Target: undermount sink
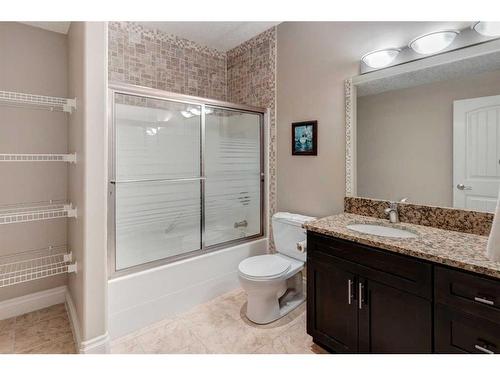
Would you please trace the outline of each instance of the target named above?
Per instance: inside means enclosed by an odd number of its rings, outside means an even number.
[[[346,227],[352,230],[366,234],[380,236],[384,237],[401,238],[415,238],[419,236],[417,234],[407,230],[390,226],[381,225],[375,224],[351,224]]]

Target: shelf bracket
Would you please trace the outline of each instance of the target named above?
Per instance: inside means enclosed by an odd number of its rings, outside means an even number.
[[[77,216],[77,210],[76,206],[75,209],[70,203],[69,205],[65,205],[64,208],[67,212],[67,217],[72,217],[76,218]]]
[[[76,275],[77,271],[77,262],[75,262],[73,263],[68,265],[67,268],[67,272],[70,273],[75,273]]]
[[[75,164],[77,162],[77,158],[76,153],[72,153],[64,156],[64,161],[71,162],[69,163]]]
[[[76,102],[76,98],[72,99],[68,99],[66,100],[66,104],[63,105],[63,111],[71,114],[74,111],[72,110],[76,110],[77,106]]]

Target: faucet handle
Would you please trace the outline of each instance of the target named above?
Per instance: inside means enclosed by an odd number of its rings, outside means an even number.
[[[408,201],[408,197],[403,197],[405,198],[401,198],[399,201],[399,203],[407,203]]]

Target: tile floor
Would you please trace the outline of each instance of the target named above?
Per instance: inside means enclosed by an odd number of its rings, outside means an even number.
[[[227,353],[292,354],[301,354],[326,353],[323,349],[314,344],[311,337],[306,334],[305,303],[283,318],[268,325],[257,325],[249,321],[244,315],[245,307],[245,294],[241,289],[219,297],[205,304],[198,306],[174,319],[165,320],[112,342],[111,351],[116,354],[167,353],[190,353],[194,354],[209,353],[223,354]]]
[[[53,306],[19,316],[3,320],[0,320],[0,354],[7,354],[20,353],[31,354],[66,354],[75,353],[75,347],[69,319],[64,304],[59,304]]]

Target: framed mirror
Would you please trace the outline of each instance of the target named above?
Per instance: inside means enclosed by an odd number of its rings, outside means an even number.
[[[346,195],[395,201],[408,197],[409,203],[490,212],[495,209],[500,185],[500,39],[353,77],[345,82],[346,114]]]

